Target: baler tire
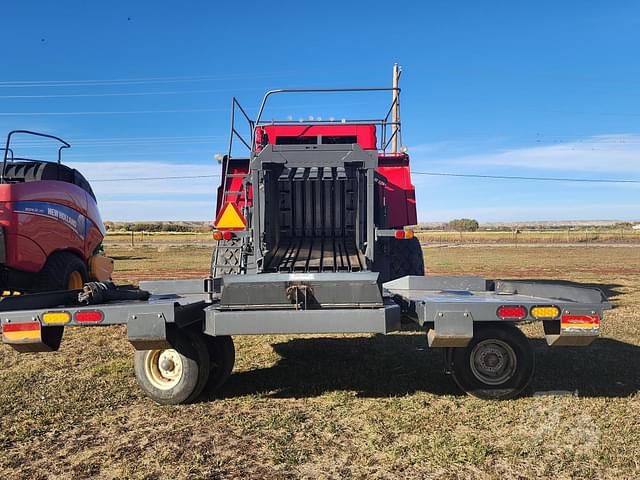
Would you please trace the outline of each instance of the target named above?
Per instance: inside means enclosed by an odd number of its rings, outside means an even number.
[[[424,276],[424,259],[421,246],[419,241],[416,237],[409,239],[391,239],[390,247],[390,278],[385,281],[392,280],[410,275]]]
[[[210,392],[217,392],[224,384],[228,379],[232,373],[235,361],[235,348],[231,336],[206,336],[206,342],[209,350],[210,364],[211,365],[209,378],[206,389]]]
[[[170,332],[168,339],[173,349],[143,350],[135,352],[134,363],[135,374],[139,385],[146,394],[157,403],[165,405],[183,404],[193,402],[200,394],[206,385],[209,377],[210,363],[207,345],[201,335],[184,330],[175,329]],[[171,377],[175,368],[179,368],[178,377]],[[162,366],[163,361],[170,362],[170,367]]]
[[[504,400],[516,398],[526,390],[532,380],[535,369],[535,356],[529,340],[517,327],[511,324],[492,325],[476,327],[473,338],[467,347],[460,348],[451,348],[449,357],[450,361],[449,367],[455,381],[461,389],[470,395],[487,400]],[[483,356],[492,355],[489,359],[497,364],[481,364],[485,361]]]
[[[86,263],[79,257],[75,254],[67,251],[62,251],[51,254],[44,266],[37,276],[35,286],[35,291],[56,291],[76,289],[81,288],[89,280],[88,271]]]

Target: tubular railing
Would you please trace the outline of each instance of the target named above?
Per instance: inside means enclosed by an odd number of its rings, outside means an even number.
[[[5,174],[9,151],[11,154],[11,161],[20,160],[28,161],[33,159],[14,157],[14,153],[10,146],[12,136],[16,134],[26,134],[55,140],[63,144],[58,148],[57,155],[58,153],[57,164],[61,164],[61,158],[62,150],[72,146],[64,140],[56,136],[39,132],[24,130],[13,130],[8,133],[4,152],[3,166],[0,175],[0,184],[5,183]]]
[[[398,101],[396,95],[385,117],[378,119],[352,119],[336,121],[328,120],[312,120],[303,122],[306,124],[352,124],[361,123],[371,124],[380,127],[380,141],[379,150],[386,153],[386,149],[395,136],[401,137],[401,123],[388,120]],[[271,124],[296,124],[295,122],[278,120],[263,121],[262,119],[267,102],[270,97],[277,94],[290,93],[337,93],[360,92],[395,92],[400,93],[400,88],[386,87],[379,88],[342,88],[320,89],[279,89],[268,91],[263,98],[254,125],[257,126]],[[251,137],[251,144],[255,149],[255,129],[253,127]],[[387,141],[387,128],[392,128],[392,133]]]

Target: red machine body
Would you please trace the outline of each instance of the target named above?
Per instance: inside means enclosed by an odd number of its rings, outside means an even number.
[[[39,272],[53,252],[64,250],[72,252],[81,258],[86,262],[103,239],[105,232],[96,202],[90,194],[78,186],[61,181],[45,180],[42,181],[0,185],[0,225],[4,235],[4,268],[27,272]]]
[[[99,213],[95,196],[88,181],[76,170],[61,163],[61,150],[71,146],[59,137],[43,133],[24,130],[15,130],[8,133],[4,159],[0,172],[0,290],[12,292],[31,292],[82,288],[83,284],[91,279],[107,280],[114,268],[111,260],[97,253],[105,234],[105,230]],[[11,146],[11,138],[17,134],[59,142],[57,162],[16,157]]]
[[[376,171],[380,175],[378,203],[377,208],[384,213],[384,219],[378,227],[389,228],[400,228],[417,224],[415,188],[411,181],[409,158],[407,153],[394,154],[378,152],[379,165]],[[365,150],[377,150],[376,126],[364,124],[344,124],[312,125],[302,124],[268,125],[257,127],[255,134],[256,143],[255,147],[258,152],[267,144],[275,145],[300,144],[357,144]],[[234,202],[240,209],[245,205],[245,198],[242,192],[243,178],[240,176],[249,172],[249,159],[231,159],[227,167],[228,158],[223,161],[223,169],[227,174],[224,184],[219,187],[216,214],[220,211],[223,189],[228,192],[226,197],[227,201]],[[251,191],[249,190],[246,201],[250,206],[252,198]]]

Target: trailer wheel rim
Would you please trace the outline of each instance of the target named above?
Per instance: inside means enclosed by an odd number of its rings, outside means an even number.
[[[163,390],[168,390],[175,387],[179,382],[182,376],[183,368],[182,359],[176,350],[172,349],[164,350],[150,350],[145,356],[144,362],[145,374],[152,385],[157,388]]]
[[[82,288],[84,284],[83,280],[82,275],[79,271],[74,271],[69,274],[68,283],[68,288],[69,290],[80,289]]]
[[[488,339],[480,342],[472,349],[470,357],[470,365],[473,375],[480,381],[485,384],[493,386],[501,385],[505,383],[513,377],[517,368],[517,357],[515,352],[509,344],[499,339]]]

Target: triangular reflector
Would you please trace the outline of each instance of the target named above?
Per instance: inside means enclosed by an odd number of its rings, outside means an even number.
[[[246,227],[246,221],[236,205],[233,203],[226,203],[219,213],[214,224],[215,228],[221,230],[244,230]]]

